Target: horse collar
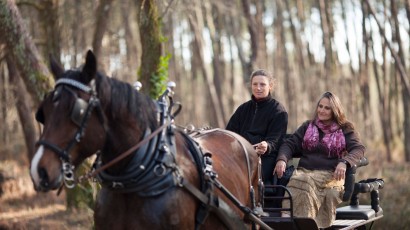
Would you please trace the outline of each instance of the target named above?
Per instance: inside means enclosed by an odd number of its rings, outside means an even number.
[[[176,183],[173,175],[178,172],[175,162],[176,149],[174,148],[175,142],[173,135],[166,131],[162,131],[148,142],[134,152],[132,158],[129,162],[127,167],[118,175],[113,175],[104,170],[98,174],[98,178],[101,184],[116,192],[126,193],[135,192],[143,197],[149,197],[161,194],[171,187]],[[151,132],[148,128],[144,136],[145,139]],[[97,164],[97,168],[102,166],[101,159]]]

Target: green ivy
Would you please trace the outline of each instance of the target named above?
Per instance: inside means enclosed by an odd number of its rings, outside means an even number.
[[[171,54],[168,54],[164,56],[160,56],[160,60],[156,73],[151,76],[150,80],[151,86],[152,86],[150,90],[150,96],[153,98],[157,98],[165,91],[168,78],[168,73],[169,61],[171,57]]]

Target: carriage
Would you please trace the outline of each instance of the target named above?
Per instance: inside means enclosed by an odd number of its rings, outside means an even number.
[[[318,229],[313,219],[293,217],[292,208],[290,218],[283,218],[278,215],[282,209],[265,205],[271,200],[293,199],[291,195],[284,186],[274,185],[265,188],[260,177],[260,159],[249,142],[235,133],[220,129],[199,130],[179,128],[174,124],[174,119],[182,107],[172,99],[173,85],[169,86],[159,99],[154,101],[140,93],[131,85],[103,75],[97,71],[95,55],[89,50],[84,67],[80,70],[65,70],[56,62],[51,59],[51,69],[56,81],[54,90],[45,96],[36,114],[36,118],[44,127],[31,164],[30,173],[36,190],[44,192],[60,189],[64,185],[70,189],[85,180],[96,177],[102,187],[97,196],[94,219],[96,229],[267,229]],[[383,180],[375,178],[354,183],[354,175],[358,165],[347,170],[344,201],[350,200],[350,205],[337,209],[337,219],[331,229],[365,229],[367,224],[382,218],[383,212],[379,204],[378,192],[383,186]],[[95,155],[97,156],[92,172],[75,177],[75,167],[87,158]],[[358,204],[358,195],[362,193],[370,193],[372,202],[370,206]],[[283,196],[278,196],[267,193],[268,189],[281,189],[285,191]],[[368,163],[363,159],[363,165]]]

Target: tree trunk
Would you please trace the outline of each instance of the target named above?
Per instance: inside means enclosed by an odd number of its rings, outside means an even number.
[[[211,100],[206,100],[211,103],[210,107],[213,114],[212,115],[214,123],[209,125],[216,127],[224,127],[225,125],[224,119],[221,112],[219,108],[221,108],[220,102],[217,97],[216,88],[211,75],[206,67],[204,57],[203,48],[205,43],[202,36],[202,32],[204,27],[204,21],[202,17],[202,13],[198,3],[194,8],[194,13],[189,15],[189,22],[193,32],[194,38],[194,52],[197,56],[201,63],[200,64],[201,72],[207,85],[206,89],[209,96]]]
[[[137,18],[138,18],[139,30],[140,34],[142,51],[141,60],[141,65],[139,78],[143,86],[142,91],[154,98],[158,97],[162,92],[164,88],[164,80],[158,79],[159,76],[160,60],[162,53],[161,41],[162,37],[160,28],[161,20],[158,15],[158,10],[154,0],[134,0],[138,9]]]
[[[37,137],[36,128],[33,122],[32,116],[30,99],[26,93],[25,86],[18,75],[19,75],[15,65],[12,60],[9,54],[6,57],[9,76],[13,94],[15,99],[15,104],[23,131],[25,143],[27,148],[28,153],[27,151],[29,162],[32,158],[35,150],[35,145]]]
[[[212,45],[212,51],[213,81],[215,86],[215,90],[217,94],[217,99],[219,102],[218,104],[222,107],[216,108],[220,111],[224,124],[227,118],[225,114],[225,107],[222,99],[226,97],[223,95],[223,91],[225,82],[224,83],[225,78],[224,67],[225,69],[221,40],[221,36],[222,32],[220,26],[222,23],[220,20],[219,12],[214,8],[211,5],[208,0],[203,2],[206,19],[206,24],[209,31]],[[218,28],[215,27],[218,26]]]
[[[407,21],[408,25],[410,22],[410,0],[405,0],[405,4],[404,2],[405,6],[406,12],[408,23]],[[409,37],[410,35],[410,30],[407,30]]]
[[[321,26],[323,34],[323,43],[325,51],[324,64],[324,76],[326,88],[329,88],[329,79],[328,78],[331,71],[334,60],[332,58],[331,36],[330,31],[330,26],[328,23],[327,15],[326,11],[328,10],[327,7],[325,0],[319,0],[319,10],[320,14]]]
[[[266,42],[265,37],[266,33],[262,21],[263,9],[262,5],[262,1],[257,0],[253,2],[252,1],[253,5],[251,5],[250,0],[242,0],[242,5],[244,14],[247,24],[248,30],[250,37],[251,49],[251,53],[248,64],[246,66],[246,72],[244,72],[244,76],[250,76],[253,70],[258,69],[265,69],[267,65]],[[257,11],[253,14],[256,16],[252,16],[251,7]]]
[[[401,89],[402,95],[404,115],[403,127],[404,131],[404,144],[405,158],[406,162],[410,162],[410,141],[405,141],[410,139],[410,92],[403,89]],[[398,17],[396,1],[395,0],[391,0],[391,13],[394,24],[393,28],[393,34],[396,36],[393,36],[393,42],[398,45],[398,57],[403,66],[402,68],[405,70],[407,69],[404,55],[403,46],[401,39],[399,24]],[[405,78],[409,79],[408,76]]]
[[[93,52],[97,58],[98,64],[99,69],[106,69],[103,64],[102,45],[102,41],[105,33],[107,29],[109,20],[110,12],[112,8],[112,4],[113,0],[101,0],[96,12],[97,17],[96,18],[96,22],[94,35],[92,43]]]
[[[294,102],[298,100],[295,100],[296,95],[295,88],[295,83],[293,75],[295,73],[291,70],[288,55],[285,45],[287,42],[285,35],[286,33],[284,25],[284,19],[282,13],[284,11],[283,0],[276,0],[277,14],[277,21],[276,28],[279,36],[278,39],[278,50],[282,50],[279,52],[281,53],[279,65],[283,67],[283,76],[285,91],[285,95],[286,100],[285,104],[288,110],[289,114],[292,114],[289,117],[289,126],[288,124],[290,130],[294,130],[296,128],[297,120],[297,106]]]
[[[0,42],[4,42],[7,46],[14,63],[24,81],[25,85],[33,100],[33,106],[37,106],[44,95],[52,86],[52,78],[49,72],[38,53],[38,52],[26,30],[23,20],[16,6],[13,1],[8,0],[6,1],[0,1]]]
[[[9,134],[8,127],[9,125],[7,121],[8,121],[8,109],[7,105],[8,97],[8,89],[9,85],[8,80],[6,76],[6,70],[5,66],[1,62],[0,64],[0,114],[0,118],[3,124],[2,125],[1,133],[0,137],[1,137],[0,143],[7,147],[9,142]]]
[[[137,69],[140,65],[139,48],[137,43],[138,41],[137,37],[138,33],[138,29],[134,31],[133,24],[130,19],[131,13],[129,0],[125,1],[122,1],[119,3],[121,8],[122,23],[124,28],[124,40],[125,38],[127,48],[126,53],[125,60],[127,72],[127,77],[123,80],[127,80],[134,83],[137,79],[132,78],[132,76],[136,76]],[[136,32],[137,34],[133,34]]]
[[[380,83],[383,82],[383,81],[380,76],[378,69],[378,65],[377,62],[373,62],[373,67],[374,73],[377,89],[380,106],[379,108],[380,120],[382,127],[383,141],[386,148],[387,162],[391,162],[392,158],[391,155],[390,140],[391,142],[392,133],[390,121],[389,116],[390,118],[390,115],[387,109],[386,101],[386,97],[388,97],[388,91],[389,93],[388,87],[383,87],[383,90],[381,85],[385,85]],[[373,55],[375,54],[374,47],[374,45],[372,45],[372,51]],[[371,42],[372,43],[373,43],[372,39],[370,36]]]
[[[43,36],[41,40],[46,41],[46,46],[43,52],[43,57],[47,57],[51,54],[60,61],[61,55],[61,25],[59,22],[59,0],[41,0],[41,4],[42,8],[39,12],[39,22],[44,32]]]
[[[352,61],[354,56],[358,56],[357,48],[355,51],[353,48],[353,44],[351,44],[349,35],[349,31],[350,25],[348,25],[348,19],[346,15],[346,11],[345,2],[341,0],[342,13],[345,35],[346,35],[345,40],[346,40],[345,45],[347,51],[349,56],[349,61],[348,65],[349,65],[350,74],[348,73],[346,77],[344,82],[346,83],[347,87],[350,92],[348,97],[346,97],[348,105],[355,105],[356,97],[356,91],[355,87],[356,85],[354,80],[359,78],[357,70],[355,70],[353,64],[354,64]],[[356,110],[356,106],[347,106],[346,108],[348,114],[354,114]],[[356,27],[357,26],[353,25],[354,31],[356,31]],[[358,60],[360,60],[359,57]]]
[[[370,109],[370,100],[369,77],[368,79],[369,74],[370,58],[369,51],[372,45],[369,40],[370,34],[366,29],[366,25],[368,25],[370,29],[370,24],[364,19],[368,17],[368,11],[366,6],[363,2],[362,6],[363,10],[363,31],[362,29],[363,35],[363,44],[365,51],[364,57],[366,62],[361,67],[359,75],[359,80],[360,90],[362,97],[360,108],[362,108],[363,116],[362,120],[365,122],[365,130],[368,134],[373,132],[372,125],[369,118],[368,120]]]
[[[374,21],[375,20],[379,28],[381,34],[384,38],[387,45],[394,59],[401,78],[402,92],[403,101],[404,119],[404,141],[403,141],[405,149],[405,157],[406,161],[410,161],[410,142],[406,140],[410,140],[410,87],[409,78],[406,72],[405,68],[404,63],[400,57],[392,47],[385,35],[384,27],[383,28],[375,15],[375,12],[368,0],[365,0],[370,12],[374,17]],[[396,28],[396,37],[399,32]],[[396,16],[394,20],[398,20],[397,19],[397,13]],[[394,24],[398,25],[398,21]],[[399,47],[401,45],[399,42]]]

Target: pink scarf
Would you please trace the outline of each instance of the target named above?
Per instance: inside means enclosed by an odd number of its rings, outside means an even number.
[[[328,152],[328,156],[337,156],[340,158],[342,157],[342,153],[345,148],[346,143],[345,142],[345,138],[342,130],[338,124],[334,122],[328,125],[326,125],[318,119],[314,120],[316,121],[310,123],[306,131],[302,145],[302,147],[309,150],[313,150],[319,143],[319,134],[318,127],[325,134],[321,141],[327,148]]]

